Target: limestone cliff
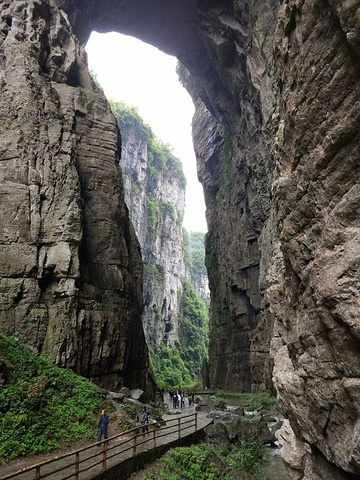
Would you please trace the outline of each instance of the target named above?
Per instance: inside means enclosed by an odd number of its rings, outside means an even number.
[[[88,76],[81,68],[81,52],[70,32],[70,25],[82,44],[93,29],[131,34],[177,56],[188,70],[184,75],[197,107],[194,130],[199,176],[203,182],[208,212],[207,264],[209,268],[212,303],[212,327],[210,377],[214,386],[249,390],[271,385],[271,371],[281,407],[289,420],[280,436],[289,448],[284,449],[294,480],[354,479],[360,476],[359,427],[360,423],[359,286],[359,30],[360,0],[165,0],[103,0],[1,1],[1,3],[1,67],[2,197],[2,325],[9,331],[24,317],[42,346],[56,345],[64,359],[81,337],[71,331],[62,341],[63,305],[71,312],[73,283],[79,290],[80,306],[96,316],[106,303],[97,281],[88,289],[91,267],[104,268],[98,257],[112,248],[92,248],[97,238],[112,241],[108,235],[93,238],[93,215],[105,222],[114,214],[109,204],[107,214],[92,203],[91,188],[102,188],[106,176],[92,177],[97,169],[84,167],[99,114],[109,108],[100,101],[89,102]],[[118,269],[126,282],[132,280],[137,258],[129,227],[122,240],[118,236],[112,246],[127,245],[131,262],[124,259]],[[117,142],[107,136],[115,123],[104,113],[106,142],[97,145],[114,158]],[[106,278],[119,283],[114,271],[119,256],[106,254]],[[92,354],[91,372],[98,374],[98,350]],[[80,211],[86,213],[82,227],[71,226]],[[129,344],[125,359],[139,366]],[[132,290],[120,289],[122,300],[129,300]],[[47,5],[62,6],[64,15]],[[91,156],[90,167],[99,162]],[[107,196],[118,191],[113,185]],[[74,215],[64,215],[62,206]]]
[[[196,291],[200,298],[205,302],[209,302],[210,295],[208,275],[205,263],[205,251],[204,238],[205,236],[203,232],[196,232],[190,231],[186,237],[186,249],[188,258],[186,262],[188,265],[189,272],[188,279],[193,284]]]
[[[209,298],[208,280],[205,265],[204,234],[193,232],[188,233],[182,228],[185,206],[185,195],[186,181],[180,160],[176,158],[169,147],[156,138],[150,127],[145,124],[135,108],[118,102],[111,102],[112,108],[119,125],[122,143],[120,163],[124,181],[125,201],[129,209],[131,219],[140,243],[144,268],[144,310],[142,316],[146,339],[149,346],[155,350],[163,343],[171,347],[179,343],[179,324],[180,304],[183,278],[188,279],[194,286],[199,296],[205,300]]]
[[[30,1],[2,1],[0,25],[0,77],[1,87],[0,108],[1,242],[0,259],[0,324],[2,332],[9,334],[18,332],[40,352],[50,354],[58,365],[69,367],[107,388],[116,389],[123,385],[143,388],[149,395],[151,388],[147,372],[148,360],[141,320],[142,296],[142,268],[138,242],[133,231],[123,199],[123,189],[118,167],[119,141],[117,126],[109,106],[102,93],[94,86],[87,70],[83,51],[73,34],[67,16],[48,2]]]
[[[178,330],[179,294],[182,288],[181,279],[186,276],[186,266],[184,261],[182,221],[184,214],[186,181],[180,161],[174,156],[169,147],[161,143],[133,108],[115,103],[113,107],[121,131],[122,141],[122,153],[120,161],[123,173],[126,204],[129,208],[131,218],[140,243],[144,268],[144,303],[143,322],[147,343],[154,349],[164,342],[168,346],[174,346],[179,340]]]

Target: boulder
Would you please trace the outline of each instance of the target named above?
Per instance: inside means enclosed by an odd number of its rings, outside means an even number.
[[[130,397],[136,400],[139,400],[142,396],[144,392],[143,390],[139,389],[134,389],[130,391]]]
[[[122,387],[120,390],[120,393],[124,395],[125,397],[129,397],[130,395],[130,389],[126,387]]]

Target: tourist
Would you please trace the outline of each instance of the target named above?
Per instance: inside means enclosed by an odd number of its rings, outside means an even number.
[[[181,391],[180,398],[180,407],[181,409],[185,408],[185,398],[184,393],[185,392]]]
[[[177,393],[178,392],[174,391],[173,396],[173,407],[175,410],[178,406],[178,398]]]
[[[142,426],[142,437],[143,439],[146,431],[149,435],[149,429],[148,425],[150,420],[150,415],[145,406],[142,409],[140,421]]]
[[[100,416],[98,423],[98,434],[97,441],[100,442],[103,435],[104,440],[108,438],[107,428],[108,426],[109,419],[105,409],[103,409]]]

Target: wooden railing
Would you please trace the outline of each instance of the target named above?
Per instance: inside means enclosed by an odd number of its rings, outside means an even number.
[[[121,463],[130,457],[135,456],[142,451],[155,448],[159,445],[163,445],[172,442],[198,430],[197,412],[186,415],[182,415],[175,418],[158,423],[149,423],[149,433],[142,434],[142,426],[138,426],[126,432],[108,438],[108,439],[50,459],[7,475],[0,478],[0,480],[16,479],[21,480],[39,480],[46,479],[50,480],[89,479],[103,471],[111,464],[111,466]]]

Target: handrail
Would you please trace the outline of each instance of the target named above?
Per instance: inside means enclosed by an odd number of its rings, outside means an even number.
[[[63,472],[64,476],[56,477],[57,480],[67,480],[71,479],[80,480],[80,475],[88,470],[98,468],[97,472],[106,470],[108,462],[117,458],[117,464],[121,463],[131,456],[136,456],[142,446],[152,440],[152,448],[156,448],[158,440],[171,434],[174,438],[170,442],[181,438],[182,433],[188,430],[197,431],[197,412],[186,415],[182,415],[176,418],[160,422],[156,422],[148,424],[149,430],[151,429],[152,433],[152,439],[149,432],[145,439],[144,434],[140,435],[143,426],[137,426],[125,432],[112,436],[107,439],[52,458],[1,477],[0,480],[8,480],[12,479],[27,480],[42,480],[48,478],[56,473]],[[82,454],[92,449],[97,449],[101,446],[101,450],[97,451],[82,459]],[[57,464],[67,458],[72,459],[65,465]],[[132,455],[127,455],[130,450]],[[97,458],[101,455],[100,459]]]

